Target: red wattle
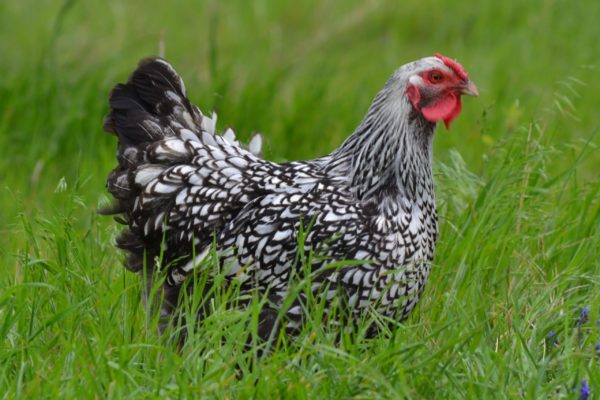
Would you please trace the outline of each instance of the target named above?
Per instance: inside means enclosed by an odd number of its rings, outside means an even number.
[[[448,130],[453,119],[457,117],[461,110],[462,106],[460,97],[453,93],[451,93],[428,107],[423,107],[421,111],[423,115],[428,121],[436,123],[443,120],[446,127]]]

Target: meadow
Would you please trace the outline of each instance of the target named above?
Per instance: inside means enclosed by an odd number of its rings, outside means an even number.
[[[57,1],[0,1],[0,381],[0,394],[5,398],[365,398],[471,398],[579,398],[583,379],[591,391],[590,398],[600,398],[600,125],[598,106],[600,102],[600,2],[592,0],[479,1],[406,0],[299,1]],[[297,338],[279,342],[274,350],[261,356],[257,347],[246,348],[248,332],[256,323],[254,309],[232,310],[223,305],[180,346],[156,332],[156,315],[147,314],[139,300],[142,286],[138,277],[122,268],[123,255],[112,247],[118,228],[112,219],[95,213],[110,202],[103,183],[115,163],[115,138],[101,131],[109,91],[115,83],[125,81],[140,58],[159,53],[159,47],[183,76],[191,99],[205,111],[217,110],[219,130],[231,126],[245,140],[255,131],[264,133],[266,158],[278,161],[313,158],[330,152],[348,136],[360,121],[374,95],[398,65],[438,52],[461,61],[481,90],[480,98],[467,98],[450,132],[440,125],[435,139],[434,166],[441,227],[435,260],[423,300],[408,320],[370,340],[358,333],[337,338],[321,326],[317,312]]]

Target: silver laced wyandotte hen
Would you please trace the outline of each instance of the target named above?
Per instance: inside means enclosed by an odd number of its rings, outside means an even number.
[[[397,69],[374,99],[361,123],[342,145],[328,155],[311,160],[276,163],[260,158],[262,137],[254,136],[247,147],[242,147],[231,130],[216,134],[216,115],[206,116],[189,101],[183,81],[171,65],[161,58],[143,59],[126,84],[116,85],[110,96],[110,111],[103,128],[118,137],[117,167],[108,175],[107,188],[117,201],[112,210],[127,227],[117,239],[117,246],[129,252],[126,268],[140,272],[152,282],[159,270],[163,275],[160,314],[167,319],[180,315],[182,292],[195,290],[185,283],[200,269],[210,274],[206,259],[216,255],[226,284],[236,282],[242,293],[259,293],[268,299],[259,315],[258,336],[266,338],[276,332],[298,332],[306,312],[306,291],[295,290],[296,278],[305,276],[309,262],[310,293],[323,302],[326,314],[334,299],[342,297],[352,319],[372,309],[396,322],[406,318],[419,300],[430,271],[438,230],[432,173],[432,142],[438,121],[448,126],[461,113],[461,95],[478,95],[478,90],[460,63],[438,54],[406,64]],[[281,308],[291,292],[297,295],[281,313]],[[198,313],[199,324],[211,307],[205,306]],[[299,252],[318,255],[300,261]],[[339,263],[344,260],[357,260],[361,262]]]

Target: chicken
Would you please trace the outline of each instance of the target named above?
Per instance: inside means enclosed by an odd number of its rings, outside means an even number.
[[[302,277],[307,267],[297,260],[300,252],[311,251],[318,256],[310,257],[311,291],[329,306],[334,298],[342,296],[353,317],[371,308],[394,320],[404,320],[417,304],[429,276],[438,230],[431,165],[433,136],[438,121],[449,127],[461,110],[461,95],[478,95],[478,90],[459,63],[438,54],[406,64],[395,71],[372,103],[360,125],[341,146],[328,155],[313,160],[276,163],[260,158],[261,136],[255,136],[247,149],[241,146],[230,129],[221,136],[215,130],[216,115],[206,116],[188,100],[184,83],[171,65],[161,58],[143,59],[126,84],[116,85],[110,96],[110,111],[103,128],[118,137],[117,167],[108,176],[107,188],[117,201],[112,210],[127,227],[116,240],[118,247],[129,252],[126,268],[143,273],[152,283],[157,271],[166,271],[161,312],[165,318],[178,315],[182,287],[196,269],[203,265],[214,247],[227,282],[237,281],[243,292],[258,291],[269,299],[260,315],[259,334],[266,338],[282,326],[292,333],[302,326],[306,297],[301,290],[279,321],[277,315],[284,299],[294,292],[294,277]],[[360,260],[334,268],[329,267],[342,260]],[[208,312],[206,307],[199,311],[199,321]],[[303,243],[297,239],[302,231]]]

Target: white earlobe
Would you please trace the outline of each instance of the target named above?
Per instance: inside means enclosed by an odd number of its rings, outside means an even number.
[[[419,87],[424,85],[424,82],[422,78],[418,75],[413,75],[409,78],[408,82],[414,86],[415,86]]]

